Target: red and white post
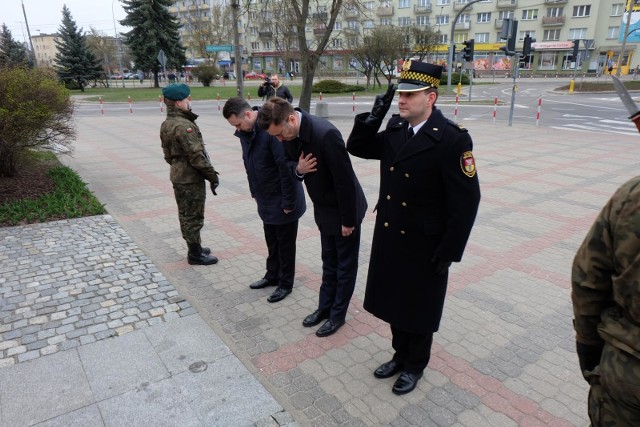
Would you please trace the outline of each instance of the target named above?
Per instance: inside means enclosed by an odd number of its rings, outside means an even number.
[[[128,98],[129,110],[131,114],[133,113],[132,102],[131,98],[129,95]]]
[[[159,100],[160,109],[161,113],[164,111],[163,106],[163,100],[161,95],[158,96]]]
[[[221,109],[220,102],[220,95],[221,94],[217,93],[217,103],[218,111],[222,110]]]
[[[103,102],[103,101],[102,97],[99,97],[99,101],[100,109],[101,114],[104,115]]]
[[[352,92],[352,111],[355,112],[355,92]]]
[[[457,119],[458,109],[458,105],[459,97],[460,96],[456,95],[455,102],[454,114],[454,118]]]
[[[496,96],[494,99],[493,122],[494,123],[496,122],[497,104],[498,100]]]
[[[541,108],[542,98],[540,95],[538,102],[538,107],[536,117],[536,126],[538,126],[539,125]]]

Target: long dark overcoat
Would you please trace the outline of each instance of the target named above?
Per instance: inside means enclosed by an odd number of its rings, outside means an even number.
[[[407,122],[395,114],[388,122],[386,130],[378,133],[380,123],[370,125],[365,119],[369,113],[358,115],[347,143],[347,149],[352,155],[363,158],[380,160],[380,190],[376,208],[377,212],[364,304],[364,308],[377,317],[404,331],[416,333],[430,333],[438,330],[442,314],[447,285],[448,274],[436,275],[434,259],[453,262],[460,261],[475,219],[480,198],[479,184],[472,152],[472,141],[467,131],[444,117],[435,107],[430,117],[414,137],[407,141]]]

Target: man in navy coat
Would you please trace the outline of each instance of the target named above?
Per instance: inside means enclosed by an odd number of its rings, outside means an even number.
[[[353,169],[340,131],[328,121],[294,108],[285,100],[275,97],[267,101],[261,108],[258,119],[259,126],[284,143],[292,173],[305,183],[309,195],[314,205],[314,218],[320,231],[323,267],[318,309],[304,319],[303,325],[307,327],[314,326],[327,319],[316,332],[317,336],[324,337],[335,333],[345,322],[348,306],[353,293],[357,274],[361,226],[367,207],[365,196]]]
[[[389,120],[384,131],[378,131],[394,97],[395,88],[391,84],[386,94],[377,96],[372,112],[358,115],[346,147],[353,156],[380,161],[380,189],[364,304],[366,310],[390,324],[392,333],[393,358],[376,369],[373,374],[378,378],[388,378],[401,373],[392,388],[395,394],[406,394],[414,389],[429,361],[434,331],[438,330],[445,298],[450,263],[460,261],[475,219],[480,199],[480,190],[472,149],[472,141],[466,129],[446,119],[435,106],[442,67],[417,61],[406,61],[398,83],[398,105],[400,113]]]
[[[306,207],[304,192],[301,183],[293,177],[289,170],[283,146],[279,141],[257,126],[258,107],[253,109],[242,97],[233,97],[226,102],[223,109],[223,116],[236,130],[235,135],[240,139],[244,164],[251,194],[257,203],[258,213],[263,222],[264,233],[268,251],[265,277],[249,285],[253,289],[259,289],[269,286],[278,286],[268,298],[268,302],[279,302],[292,292],[295,274],[296,242],[299,218],[304,214]]]

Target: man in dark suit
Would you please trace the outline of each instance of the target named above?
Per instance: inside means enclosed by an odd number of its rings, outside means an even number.
[[[257,126],[258,107],[253,108],[242,97],[232,97],[223,106],[223,116],[236,130],[235,135],[240,139],[243,160],[251,194],[257,204],[258,213],[263,222],[264,233],[268,251],[265,277],[249,285],[253,289],[259,289],[269,286],[278,286],[267,299],[270,303],[281,301],[292,292],[295,273],[296,243],[299,218],[304,214],[306,207],[304,192],[301,183],[290,173],[282,143]]]
[[[314,206],[314,217],[321,235],[323,270],[318,309],[304,319],[303,325],[307,327],[315,326],[327,318],[325,323],[315,332],[317,336],[324,337],[335,333],[345,322],[348,306],[353,293],[357,274],[361,224],[367,208],[365,196],[354,172],[340,132],[328,121],[292,107],[286,100],[275,97],[267,101],[260,110],[258,120],[259,126],[284,143],[292,171],[298,179],[303,180]]]
[[[357,157],[380,160],[381,180],[364,306],[367,311],[390,324],[392,333],[393,358],[376,369],[373,374],[378,378],[388,378],[400,373],[391,390],[397,394],[406,394],[414,389],[429,361],[433,335],[438,329],[443,310],[450,263],[460,261],[475,219],[480,198],[479,184],[472,152],[472,141],[466,129],[446,119],[434,105],[438,97],[437,89],[442,71],[440,66],[414,61],[406,61],[399,79],[399,115],[395,115],[388,121],[386,130],[378,132],[394,96],[395,88],[391,84],[386,94],[377,96],[372,112],[358,115],[347,143],[348,152]]]

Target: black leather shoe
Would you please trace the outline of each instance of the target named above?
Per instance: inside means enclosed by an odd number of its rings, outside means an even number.
[[[401,395],[411,392],[416,386],[419,379],[423,376],[423,372],[417,373],[412,373],[405,371],[403,371],[395,382],[392,388],[392,391],[394,394]]]
[[[275,286],[277,283],[274,281],[270,281],[264,278],[250,284],[250,288],[253,289],[261,289],[270,286]]]
[[[302,323],[304,327],[310,327],[318,325],[322,320],[328,319],[328,314],[320,310],[316,310],[311,314],[306,317],[305,318]]]
[[[341,320],[329,319],[316,331],[316,336],[321,337],[325,337],[333,334],[339,330],[341,326],[345,325],[345,320]]]
[[[218,258],[212,255],[208,255],[201,251],[202,252],[196,253],[192,253],[191,250],[188,254],[188,263],[191,265],[210,265],[218,263]]]
[[[267,299],[268,302],[272,303],[277,302],[282,300],[293,291],[290,289],[278,287]]]
[[[382,379],[389,378],[401,371],[403,367],[402,364],[392,359],[391,361],[384,363],[377,368],[374,372],[374,377]]]
[[[211,251],[209,247],[202,247],[202,253],[206,255],[210,255]]]

